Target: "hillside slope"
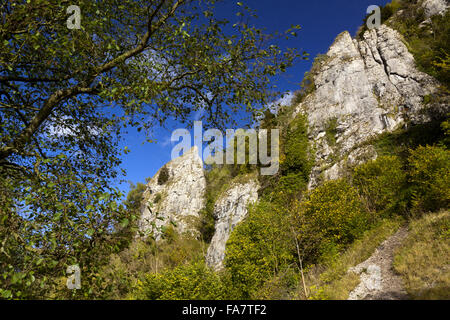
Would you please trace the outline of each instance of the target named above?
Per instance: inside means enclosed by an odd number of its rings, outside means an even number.
[[[183,243],[197,242],[201,258],[181,259],[184,264],[162,266],[163,273],[135,274],[129,279],[136,284],[130,297],[145,298],[192,298],[191,291],[195,289],[195,297],[256,299],[402,299],[414,297],[409,271],[411,258],[398,258],[396,249],[404,250],[402,239],[414,248],[405,228],[399,227],[430,212],[448,208],[450,201],[450,153],[448,149],[450,132],[448,117],[450,111],[449,86],[446,76],[448,51],[444,33],[448,30],[448,3],[442,0],[410,1],[394,1],[383,9],[384,24],[379,29],[363,30],[353,40],[347,31],[340,34],[325,55],[319,55],[303,81],[303,86],[290,106],[281,106],[276,115],[267,113],[260,128],[279,128],[281,132],[280,171],[273,177],[258,176],[255,165],[217,166],[204,171],[199,164],[194,151],[167,164],[168,180],[158,182],[162,169],[147,184],[142,210],[142,218],[155,223],[140,224],[140,231],[152,235],[158,242],[151,242],[153,259],[158,266],[158,254],[168,255],[161,248],[184,248]],[[404,29],[406,25],[425,34],[420,40]],[[439,265],[446,286],[448,265]],[[195,277],[196,285],[184,283],[185,277]],[[429,48],[430,55],[424,57],[422,47]],[[437,264],[446,264],[440,259]]]

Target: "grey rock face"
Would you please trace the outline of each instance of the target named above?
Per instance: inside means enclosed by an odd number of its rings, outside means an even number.
[[[258,182],[254,179],[244,184],[236,184],[229,188],[215,204],[214,213],[216,219],[215,232],[207,252],[206,259],[207,264],[216,270],[222,268],[223,259],[225,258],[225,249],[226,243],[231,233],[237,224],[244,220],[247,214],[247,205],[254,202],[259,198],[257,192],[259,188]]]
[[[425,10],[425,14],[427,18],[438,14],[442,14],[447,10],[448,6],[448,1],[444,0],[424,0],[422,4],[422,6]]]
[[[312,170],[309,187],[313,188],[323,180],[334,179],[342,175],[342,170],[350,163],[354,165],[377,157],[374,148],[360,147],[366,141],[384,132],[390,132],[409,123],[422,123],[430,120],[430,115],[424,112],[425,106],[423,102],[425,96],[437,92],[438,84],[432,77],[417,70],[413,56],[407,48],[398,32],[382,24],[380,28],[366,31],[361,41],[352,39],[348,32],[344,32],[338,36],[321,63],[320,69],[314,76],[315,91],[296,107],[295,114],[302,112],[307,115],[310,127],[309,137],[316,145],[316,165]]]
[[[197,147],[193,147],[189,152],[171,161],[163,167],[167,168],[168,176],[167,181],[162,184],[157,183],[162,167],[148,183],[144,196],[144,200],[141,207],[142,214],[140,224],[140,230],[144,232],[153,232],[157,240],[161,235],[161,227],[166,226],[172,223],[176,226],[176,230],[180,233],[196,233],[195,223],[199,216],[199,212],[204,206],[206,182],[203,167],[203,162],[199,156]]]

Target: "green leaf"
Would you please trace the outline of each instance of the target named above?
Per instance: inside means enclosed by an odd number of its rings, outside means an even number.
[[[130,221],[126,218],[122,220],[120,224],[120,225],[122,228],[126,228],[128,226],[129,222]]]
[[[62,214],[62,212],[58,212],[54,215],[53,220],[54,222],[55,220],[55,222],[59,220]]]

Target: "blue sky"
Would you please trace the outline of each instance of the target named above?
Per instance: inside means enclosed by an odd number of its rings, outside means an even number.
[[[292,25],[299,24],[302,28],[297,37],[288,42],[281,40],[276,43],[282,47],[293,47],[309,53],[311,59],[307,61],[300,61],[285,73],[273,79],[280,90],[284,92],[297,90],[305,72],[309,70],[313,59],[317,54],[326,52],[338,34],[346,30],[353,36],[361,24],[369,5],[383,5],[391,1],[385,0],[312,0],[308,1],[298,0],[240,0],[257,12],[258,18],[252,22],[259,28],[265,28],[268,33],[287,30]],[[133,183],[145,182],[145,178],[153,176],[160,167],[170,160],[173,145],[170,141],[171,132],[175,128],[184,126],[171,123],[171,129],[155,128],[152,138],[157,141],[153,143],[145,143],[145,136],[130,128],[129,133],[125,135],[122,147],[126,146],[132,151],[123,156],[123,167],[127,173],[124,179]],[[232,23],[235,16],[236,0],[226,0],[219,8],[221,17],[227,17]],[[126,182],[117,186],[126,194],[130,188]]]

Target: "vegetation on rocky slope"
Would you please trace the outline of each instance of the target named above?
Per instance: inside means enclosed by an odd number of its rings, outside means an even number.
[[[368,258],[379,244],[404,224],[411,221],[411,235],[395,257],[395,268],[406,280],[406,288],[413,297],[432,298],[444,298],[442,287],[449,284],[446,245],[443,237],[448,236],[448,214],[435,215],[428,213],[450,206],[450,153],[448,146],[450,132],[448,121],[436,121],[384,134],[366,143],[374,145],[380,157],[350,170],[343,179],[327,182],[311,191],[306,190],[313,159],[314,149],[307,137],[308,125],[306,118],[301,114],[293,118],[291,106],[281,106],[276,115],[267,112],[261,128],[281,128],[280,172],[273,177],[260,177],[261,189],[259,202],[249,207],[247,219],[235,228],[227,244],[225,269],[215,275],[204,267],[201,256],[173,269],[168,266],[162,273],[136,276],[132,296],[136,298],[202,298],[319,299],[346,299],[359,282],[359,277],[346,271]],[[426,28],[418,27],[423,18],[423,12],[411,13],[416,8],[412,1],[395,1],[382,9],[383,20],[401,32],[421,69],[437,78],[444,86],[448,85],[446,66],[448,58],[448,17],[434,17]],[[214,224],[212,213],[215,201],[228,182],[253,170],[248,165],[240,167],[226,166],[211,168],[208,174],[207,204],[204,213],[203,233],[207,242],[212,233]],[[315,87],[306,74],[302,90],[296,94],[293,105],[303,100]],[[438,270],[436,289],[424,292],[429,276]],[[330,121],[327,131],[331,145],[336,124]],[[431,256],[432,264],[422,270],[411,265],[420,265]],[[194,277],[194,286],[183,281],[187,277]],[[325,61],[320,57],[314,62],[316,67]]]
[[[400,32],[403,36],[410,52],[412,53],[420,70],[429,74],[439,80],[448,90],[450,78],[450,14],[448,11],[443,15],[435,15],[427,19],[425,15],[425,11],[421,4],[423,0],[395,0],[381,8],[381,14],[382,22],[395,29]],[[367,16],[363,25],[358,32],[358,37],[362,37],[363,33],[367,31],[366,22]]]
[[[137,218],[145,186],[141,184],[133,187],[121,209],[124,214],[115,218],[113,226],[105,223],[103,233],[91,226],[86,232],[88,237],[79,242],[72,238],[66,239],[66,245],[73,243],[91,259],[92,270],[82,269],[89,285],[80,292],[66,290],[63,276],[50,272],[54,267],[32,260],[38,272],[51,275],[51,286],[38,286],[31,271],[17,272],[1,263],[4,287],[0,288],[0,296],[7,298],[37,297],[45,290],[48,298],[159,299],[345,299],[358,284],[359,278],[347,270],[368,258],[380,243],[405,224],[410,225],[410,235],[395,255],[394,268],[404,279],[407,292],[414,298],[448,298],[448,288],[450,284],[449,257],[450,152],[449,147],[450,125],[448,120],[440,120],[383,134],[366,143],[374,146],[380,157],[350,169],[339,179],[326,182],[311,190],[307,189],[315,152],[313,143],[308,139],[308,120],[304,114],[293,115],[293,106],[282,106],[275,115],[267,111],[260,127],[281,129],[280,171],[274,176],[257,176],[257,167],[249,164],[208,167],[206,199],[198,225],[200,237],[177,233],[173,227],[166,228],[160,240],[136,238]],[[413,14],[415,1],[394,1],[382,10],[383,20],[402,32],[421,69],[435,77],[448,87],[448,16],[431,18],[431,24],[423,28],[419,26],[423,13]],[[205,254],[214,231],[214,205],[230,184],[256,176],[261,184],[259,201],[250,206],[246,219],[234,229],[228,241],[223,270],[215,271],[205,265]],[[9,240],[8,264],[26,263],[39,256],[32,241],[24,250],[18,238]],[[8,219],[1,217],[0,235],[23,226],[22,218]],[[294,106],[314,90],[314,85],[307,73],[301,90],[293,101]],[[330,145],[334,142],[337,123],[331,119],[325,133]],[[102,200],[96,206],[107,206],[113,213],[117,205],[101,193]],[[326,57],[319,55],[310,74],[316,72],[319,65],[326,62]],[[163,169],[157,181],[162,185],[167,181],[167,172]],[[11,180],[1,182],[8,188],[13,188]],[[65,239],[50,240],[49,249],[55,249],[54,242]],[[57,226],[60,217],[56,216],[52,225]],[[28,234],[36,234],[31,226]]]
[[[449,285],[450,281],[450,211],[443,211],[435,214],[429,214],[422,217],[411,222],[409,236],[397,253],[394,259],[394,268],[402,277],[407,291],[413,299],[450,299]]]
[[[302,114],[292,117],[292,106],[281,106],[277,114],[267,113],[261,128],[281,128],[280,170],[276,176],[260,177],[261,188],[259,202],[249,207],[247,219],[234,229],[227,244],[225,269],[215,274],[204,267],[201,255],[173,269],[169,266],[159,274],[141,274],[136,276],[131,296],[135,298],[150,298],[301,299],[346,299],[359,282],[359,276],[347,272],[349,268],[362,262],[372,254],[377,246],[404,224],[411,223],[411,235],[395,257],[395,267],[405,280],[407,290],[413,297],[432,298],[445,298],[442,288],[449,285],[447,245],[443,237],[448,236],[448,214],[435,214],[429,213],[450,206],[450,152],[448,146],[450,133],[448,121],[436,121],[383,134],[366,143],[374,145],[379,155],[377,159],[348,170],[344,178],[327,182],[311,191],[306,190],[315,149],[307,138],[308,122]],[[445,56],[441,52],[448,52],[446,37],[439,29],[432,37],[417,29],[422,13],[411,15],[414,5],[406,1],[395,1],[383,9],[383,19],[403,34],[421,69],[440,80],[444,86],[449,85],[445,75]],[[253,170],[248,165],[239,168],[231,166],[213,167],[208,174],[207,204],[204,213],[203,233],[207,242],[215,224],[212,215],[214,202],[230,181]],[[315,88],[307,74],[303,83],[303,89],[295,95],[294,105],[303,100]],[[440,273],[434,289],[424,292],[434,271]],[[434,28],[438,24],[447,29],[446,18],[435,17],[427,28]],[[431,256],[432,264],[420,270],[411,264],[421,265]],[[330,122],[326,134],[332,139],[336,124]],[[183,280],[191,276],[194,280],[194,287]],[[406,26],[411,26],[417,33],[405,32]],[[424,46],[431,52],[428,56],[422,55]],[[323,57],[316,59],[316,66],[323,62]],[[400,9],[403,13],[396,16]]]

